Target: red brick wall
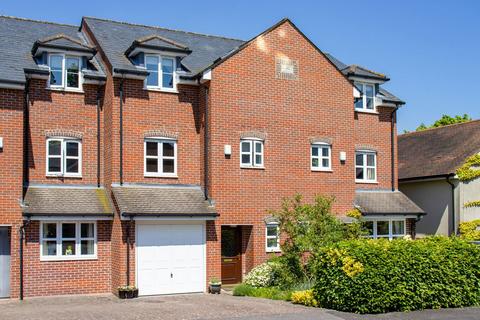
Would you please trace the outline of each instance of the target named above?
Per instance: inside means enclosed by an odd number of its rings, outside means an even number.
[[[210,124],[212,133],[210,162],[211,184],[210,190],[220,216],[216,224],[253,224],[252,236],[254,251],[254,265],[266,259],[265,244],[265,227],[264,218],[268,215],[267,210],[279,208],[283,197],[300,193],[304,195],[306,201],[311,201],[316,193],[336,196],[334,212],[343,213],[352,207],[355,187],[354,178],[354,116],[352,86],[336,69],[289,24],[284,24],[256,40],[243,50],[214,69],[210,86]],[[240,133],[253,130],[265,132],[264,153],[265,169],[241,169],[239,165]],[[332,139],[332,172],[312,172],[310,168],[310,140],[314,137],[324,137]],[[275,78],[275,60],[276,56],[286,56],[299,62],[299,80],[281,80]],[[228,160],[223,153],[224,144],[232,145],[232,156]],[[346,151],[348,159],[343,165],[339,160],[339,151]]]
[[[5,225],[11,225],[11,271],[10,273],[11,297],[17,297],[19,288],[19,266],[18,253],[19,235],[18,231],[22,221],[20,207],[18,202],[22,195],[23,132],[23,90],[18,90],[0,89],[0,137],[3,137],[4,148],[0,150],[0,224]]]
[[[357,183],[357,188],[368,189],[391,189],[391,119],[393,108],[378,107],[378,114],[355,112],[355,146],[371,146],[377,153],[377,177],[378,183],[374,184],[368,183]],[[395,126],[395,145],[396,143],[396,124]],[[397,171],[397,163],[395,162],[395,172]],[[395,189],[399,186],[395,183]],[[397,159],[395,151],[395,161]],[[397,172],[394,176],[398,177]]]
[[[111,225],[111,221],[97,221],[97,253],[98,259],[92,260],[50,261],[40,261],[40,248],[39,237],[40,225],[38,221],[33,221],[26,229],[26,239],[24,249],[24,292],[26,297],[31,296],[57,295],[74,294],[101,293],[108,292],[110,288],[110,249]]]
[[[31,183],[76,184],[97,184],[97,95],[98,85],[83,85],[84,93],[78,93],[49,90],[45,89],[46,80],[33,80],[30,89],[31,93],[30,102],[30,156],[29,163]],[[59,178],[46,176],[46,133],[53,130],[82,134],[82,178]],[[103,146],[103,137],[100,145]]]

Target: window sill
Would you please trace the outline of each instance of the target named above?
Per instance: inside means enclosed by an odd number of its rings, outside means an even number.
[[[85,257],[79,256],[63,256],[59,257],[55,256],[48,257],[50,256],[42,256],[40,257],[40,261],[45,262],[64,261],[69,261],[88,260],[98,260],[98,259],[97,255],[93,256],[83,256]]]
[[[378,116],[379,112],[378,111],[372,110],[356,109],[355,108],[355,112],[361,113],[372,114],[377,114]]]
[[[362,184],[378,184],[378,181],[374,180],[376,181],[359,180],[355,180],[355,183]]]
[[[82,177],[82,175],[73,175],[57,174],[46,174],[46,177],[51,178],[72,178],[81,179]]]
[[[84,94],[85,92],[81,89],[68,88],[62,87],[47,87],[46,90],[54,91],[65,92],[77,93]]]
[[[269,253],[281,253],[281,249],[277,248],[279,249],[275,248],[269,249],[267,247],[266,252]]]
[[[333,170],[331,169],[323,169],[315,168],[311,168],[311,171],[314,172],[333,172]]]
[[[175,179],[179,177],[178,176],[177,174],[148,174],[146,173],[145,172],[144,177],[151,178],[171,178]]]
[[[157,87],[145,87],[144,90],[149,91],[155,92],[170,93],[177,94],[179,93],[177,89],[168,89]]]
[[[265,167],[263,166],[242,166],[241,164],[240,168],[243,169],[252,169],[261,170],[265,170]]]

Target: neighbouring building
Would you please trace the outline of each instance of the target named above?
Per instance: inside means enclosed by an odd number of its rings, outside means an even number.
[[[210,278],[220,278],[225,283],[237,283],[252,268],[280,250],[279,226],[267,211],[279,208],[283,198],[299,193],[311,202],[317,193],[335,196],[334,212],[341,216],[356,206],[370,223],[371,236],[392,238],[415,234],[415,221],[425,213],[398,190],[396,112],[404,103],[380,86],[389,80],[386,76],[355,65],[350,66],[321,51],[289,20],[285,19],[248,41],[86,17],[76,26],[0,16],[0,221],[0,295],[13,297],[114,292],[119,285],[137,285],[141,295],[204,291]]]
[[[399,136],[399,176],[400,190],[405,194],[427,213],[416,225],[417,235],[422,236],[436,234],[445,235],[458,234],[459,223],[480,219],[480,179],[463,180],[457,174],[457,169],[463,166],[469,158],[480,153],[480,119],[469,122],[430,129],[422,131],[403,134]],[[478,170],[480,163],[472,165],[472,170]]]

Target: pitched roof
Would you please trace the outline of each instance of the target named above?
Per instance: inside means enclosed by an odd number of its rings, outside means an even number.
[[[405,195],[399,191],[356,190],[355,199],[355,206],[361,211],[363,216],[374,215],[425,215],[424,211]]]
[[[68,186],[46,185],[33,185],[28,188],[25,199],[25,204],[23,208],[23,214],[26,216],[91,216],[111,216],[113,213],[108,196],[103,188],[99,188],[87,186]]]
[[[187,47],[193,52],[182,60],[182,64],[194,74],[195,74],[212,64],[216,60],[225,55],[245,42],[241,40],[182,31],[173,30],[157,27],[133,24],[108,20],[89,17],[84,17],[83,20],[91,30],[108,59],[114,68],[134,71],[136,69],[124,54],[134,41],[140,38],[156,35]]]
[[[57,44],[61,43],[65,44],[67,38],[88,47],[90,46],[78,30],[77,26],[38,21],[5,16],[0,16],[0,81],[22,84],[25,82],[25,76],[24,69],[41,70],[34,60],[32,54],[32,47],[36,41],[49,40],[53,41]],[[63,38],[59,37],[55,39],[52,38],[61,34]],[[70,40],[69,45],[73,45]]]
[[[186,216],[197,216],[201,217],[210,216],[217,216],[215,209],[205,200],[203,192],[199,186],[169,185],[124,185],[122,186],[114,186],[112,189],[114,197],[120,211],[121,215],[126,216],[134,215],[139,216],[171,216],[175,217]]]
[[[455,173],[456,169],[461,166],[468,157],[480,152],[480,120],[475,120],[469,122],[429,129],[421,131],[398,135],[399,179],[409,179],[445,175]]]
[[[70,36],[61,33],[57,34],[38,40],[34,43],[37,45],[41,45],[55,47],[60,47],[83,51],[84,50],[93,51],[94,47],[88,44],[84,43],[79,39],[74,38]]]

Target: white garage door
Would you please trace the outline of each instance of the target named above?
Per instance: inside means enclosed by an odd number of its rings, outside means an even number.
[[[205,291],[205,224],[137,224],[137,248],[136,252],[137,264],[137,284],[140,295],[149,295],[200,292]]]

